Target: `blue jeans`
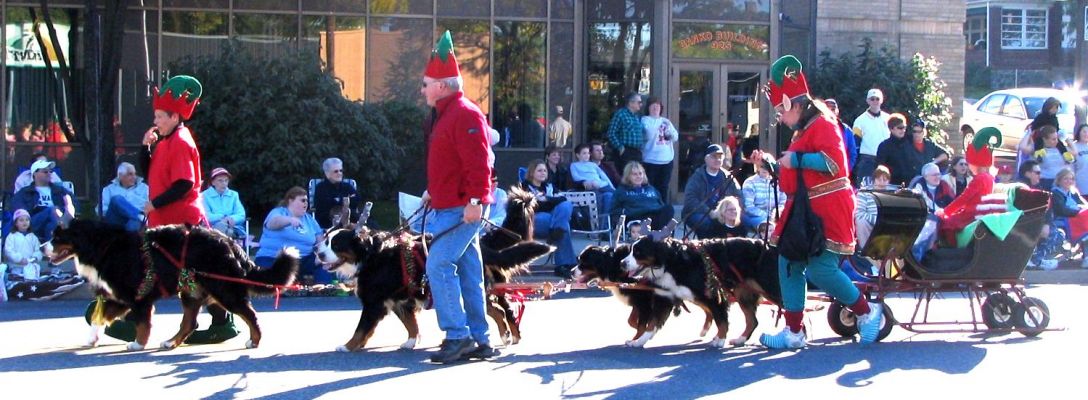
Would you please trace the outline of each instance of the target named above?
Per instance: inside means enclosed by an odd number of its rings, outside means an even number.
[[[564,266],[577,264],[576,262],[570,230],[570,221],[573,210],[573,204],[567,200],[558,204],[554,209],[549,212],[537,212],[534,221],[534,236],[538,238],[547,238],[552,229],[559,229],[564,232],[563,237],[556,244],[558,247],[556,251],[555,264]]]
[[[138,231],[142,223],[141,211],[134,206],[123,197],[119,196],[113,196],[110,200],[110,206],[105,212],[103,219],[104,222],[124,227],[128,231],[133,232]]]
[[[56,214],[57,208],[51,207],[40,207],[38,211],[32,214],[30,223],[32,232],[44,243],[51,240],[53,232],[57,226],[59,221]]]
[[[845,305],[852,305],[858,300],[861,293],[853,283],[839,267],[839,255],[825,249],[820,255],[810,258],[808,263],[792,262],[779,255],[779,277],[782,293],[784,310],[789,311],[803,312],[806,298],[807,286],[807,278],[829,295]]]
[[[297,276],[301,282],[301,276],[308,275],[312,275],[314,279],[314,284],[330,284],[335,278],[335,274],[326,270],[321,266],[317,264],[315,254],[311,254],[300,257],[299,264],[299,269]],[[275,257],[263,256],[254,258],[254,263],[261,268],[270,268],[275,261]]]
[[[614,193],[614,189],[610,188],[598,189],[597,193],[599,225],[602,229],[611,228],[606,226],[605,222],[608,220],[605,218],[611,214],[612,201]]]
[[[470,336],[479,344],[489,344],[488,325],[486,320],[482,258],[479,243],[480,222],[469,224],[462,223],[464,206],[437,210],[427,220],[426,232],[441,236],[436,238],[430,244],[426,265],[426,269],[439,326],[446,334],[446,339],[463,339]]]

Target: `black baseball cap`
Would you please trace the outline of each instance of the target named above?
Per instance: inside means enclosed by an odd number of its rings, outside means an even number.
[[[716,144],[712,144],[705,149],[704,156],[712,155],[710,154],[724,153],[724,149],[720,145]]]

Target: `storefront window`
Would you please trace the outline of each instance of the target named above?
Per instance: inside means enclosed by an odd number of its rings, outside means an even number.
[[[366,12],[367,0],[324,0],[320,1],[308,0],[301,1],[303,11],[336,12],[346,12],[362,14]]]
[[[589,139],[603,140],[613,112],[621,106],[626,93],[637,92],[644,94],[650,94],[652,55],[651,26],[650,22],[632,22],[620,23],[592,23],[589,33],[588,51],[589,55],[587,85],[587,135]]]
[[[551,17],[554,19],[574,19],[574,0],[551,0],[552,4]]]
[[[455,2],[449,1],[441,2],[437,2],[437,16],[477,17],[486,17],[490,16],[491,10],[491,0],[461,0]]]
[[[490,62],[491,43],[489,23],[483,20],[441,20],[437,22],[437,35],[448,29],[452,34],[455,54],[463,80],[463,90],[465,97],[479,105],[482,111],[486,114],[490,112],[490,99],[491,77],[489,72]]]
[[[769,60],[769,26],[754,25],[681,23],[674,23],[672,35],[673,58],[684,58],[718,60]]]
[[[545,106],[545,80],[546,22],[500,21],[493,26],[494,40],[494,65],[492,78],[495,86],[494,91],[492,125],[501,133],[500,147],[540,148],[544,146],[545,140],[546,113]]]
[[[242,46],[253,54],[259,57],[275,58],[282,57],[297,49],[296,42],[298,35],[298,24],[297,15],[279,14],[249,14],[233,13],[235,37]]]
[[[163,6],[165,8],[177,7],[178,8],[220,8],[224,9],[229,7],[229,0],[162,0]],[[149,3],[153,3],[153,0],[144,2],[148,5],[154,5]]]
[[[523,17],[547,17],[547,1],[504,0],[495,0],[495,16]]]
[[[631,20],[642,20],[649,21],[653,14],[653,6],[654,2],[641,0],[588,0],[586,7],[588,19],[595,20],[616,20],[620,19]]]
[[[434,42],[431,19],[405,18],[371,18],[370,24],[367,28],[368,35],[367,64],[367,100],[375,102],[390,100],[400,100],[414,102],[423,102],[420,92],[420,83]]]
[[[411,14],[426,15],[433,14],[433,0],[369,0],[371,14]]]
[[[219,12],[163,11],[162,36],[162,59],[165,66],[186,56],[211,56],[219,53],[221,45],[228,40],[227,12]]]
[[[574,27],[572,23],[556,23],[552,22],[549,38],[550,44],[549,85],[549,105],[547,113],[550,128],[560,115],[564,120],[573,124],[573,117],[572,113],[574,93]],[[561,130],[554,132],[549,129],[548,145],[554,144],[563,147],[571,147],[572,139]]]
[[[770,6],[771,0],[673,0],[672,10],[674,18],[683,19],[718,21],[749,21],[770,22]]]
[[[233,7],[237,10],[263,10],[286,11],[298,11],[298,0],[234,0]]]
[[[365,17],[337,16],[308,16],[303,16],[303,40],[299,47],[304,51],[318,53],[326,69],[342,82],[344,96],[351,100],[364,100],[366,85],[365,73],[366,59],[365,45],[366,33]]]

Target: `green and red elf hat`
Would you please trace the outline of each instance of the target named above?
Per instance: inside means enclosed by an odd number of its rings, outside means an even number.
[[[191,116],[197,105],[202,92],[202,85],[196,78],[184,75],[179,75],[171,78],[162,86],[162,90],[155,88],[153,99],[153,109],[171,112],[178,113],[182,120],[188,120]]]
[[[794,55],[787,55],[780,58],[773,63],[770,70],[769,97],[772,107],[777,107],[780,105],[788,112],[792,105],[790,100],[794,98],[809,94],[809,90],[805,76],[802,71],[803,67],[800,61]]]
[[[425,71],[425,76],[434,79],[443,79],[461,76],[459,69],[453,50],[452,38],[450,33],[447,29],[440,37],[436,43],[431,55]]]
[[[993,149],[1002,145],[1002,137],[1001,133],[997,128],[989,127],[980,130],[976,133],[970,145],[966,147],[965,156],[968,163],[979,167],[991,167],[994,162],[994,158]]]

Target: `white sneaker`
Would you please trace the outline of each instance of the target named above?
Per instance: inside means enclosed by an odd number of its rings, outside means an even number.
[[[1029,259],[1026,265],[1027,268],[1030,269],[1035,269],[1038,265],[1033,260]]]
[[[860,337],[860,343],[865,344],[876,343],[882,323],[883,319],[882,311],[883,305],[878,303],[869,303],[870,308],[870,312],[864,315],[857,317],[857,324]]]
[[[805,347],[807,345],[804,332],[793,332],[788,326],[775,335],[762,334],[760,338],[760,343],[769,348],[776,349],[796,349]]]
[[[1043,259],[1040,264],[1040,269],[1048,271],[1054,270],[1058,268],[1058,260],[1050,259]]]

